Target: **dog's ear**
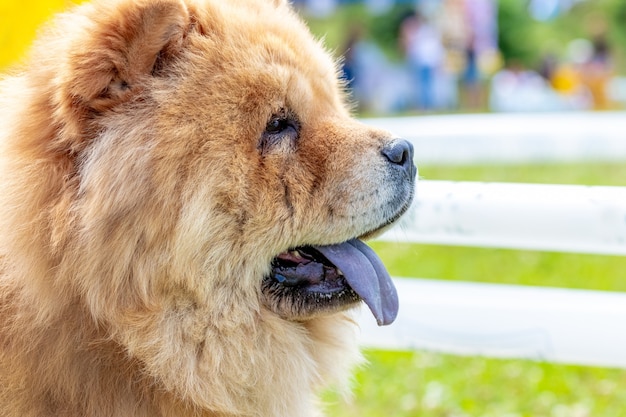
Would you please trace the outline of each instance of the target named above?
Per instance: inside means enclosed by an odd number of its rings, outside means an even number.
[[[62,88],[65,92],[61,106],[66,105],[71,106],[73,111],[101,112],[123,102],[139,90],[148,77],[158,76],[165,71],[168,63],[181,50],[184,37],[189,25],[189,13],[180,0],[159,0],[153,1],[139,0],[134,2],[115,1],[107,3],[100,1],[98,6],[87,10],[82,39],[76,39],[71,47],[62,76],[65,82]]]

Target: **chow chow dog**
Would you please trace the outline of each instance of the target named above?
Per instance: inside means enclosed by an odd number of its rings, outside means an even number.
[[[4,417],[213,417],[243,416],[320,417],[315,393],[329,384],[341,384],[359,358],[353,310],[363,301],[381,326],[392,322],[398,310],[397,294],[378,257],[360,240],[372,237],[394,223],[411,204],[416,173],[411,144],[351,119],[336,65],[284,0],[96,0],[55,18],[39,36],[24,66],[2,80],[0,100],[0,415]]]

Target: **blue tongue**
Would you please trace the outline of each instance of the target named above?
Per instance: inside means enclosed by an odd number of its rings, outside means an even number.
[[[399,304],[397,292],[389,275],[381,261],[374,251],[358,239],[354,239],[347,242],[335,245],[321,246],[314,247],[339,269],[343,272],[346,281],[350,286],[365,302],[375,317],[379,326],[391,324],[397,316]]]

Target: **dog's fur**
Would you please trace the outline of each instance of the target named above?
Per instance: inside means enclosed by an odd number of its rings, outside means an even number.
[[[261,282],[276,255],[297,245],[338,243],[371,232],[390,218],[398,187],[384,186],[389,177],[379,149],[392,140],[389,135],[357,123],[348,115],[334,64],[283,0],[98,0],[57,17],[39,37],[23,70],[1,81],[0,107],[0,415],[4,417],[97,417],[260,416],[303,417],[319,415],[314,393],[333,381],[346,381],[349,369],[359,360],[353,320],[346,309],[289,319],[261,300]],[[266,127],[274,115],[290,120],[293,128],[286,137],[267,134]]]

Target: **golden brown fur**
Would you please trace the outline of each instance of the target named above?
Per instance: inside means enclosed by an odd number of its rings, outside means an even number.
[[[318,416],[315,392],[332,382],[343,382],[358,357],[355,340],[356,327],[347,312],[314,315],[304,321],[281,318],[260,301],[260,279],[268,273],[273,256],[297,245],[338,243],[374,230],[389,216],[382,204],[393,195],[384,189],[374,198],[373,191],[383,180],[379,149],[389,136],[351,120],[341,97],[334,64],[285,3],[267,0],[98,0],[56,18],[41,35],[24,70],[2,81],[0,101],[0,413],[3,417]],[[300,127],[299,142],[260,140],[270,117],[286,110],[297,112]]]

